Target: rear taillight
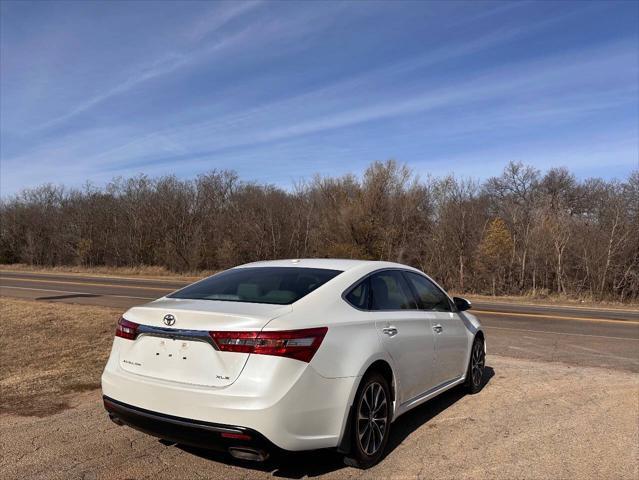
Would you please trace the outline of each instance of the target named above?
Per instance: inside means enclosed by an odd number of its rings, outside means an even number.
[[[119,319],[116,329],[115,337],[119,337],[131,340],[136,340],[139,324],[127,320],[123,318],[123,317]]]
[[[281,356],[309,362],[317,351],[327,331],[327,327],[286,331],[250,332],[232,332],[218,331],[209,333],[218,347],[222,351]]]

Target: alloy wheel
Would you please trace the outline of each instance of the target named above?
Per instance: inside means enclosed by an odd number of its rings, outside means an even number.
[[[471,378],[474,386],[476,387],[480,386],[482,380],[485,363],[485,356],[482,343],[481,341],[476,341],[473,346],[471,361]]]
[[[365,454],[370,456],[375,454],[381,447],[387,430],[388,412],[388,403],[384,388],[377,381],[369,384],[361,397],[358,409],[357,426],[358,441],[362,450]]]

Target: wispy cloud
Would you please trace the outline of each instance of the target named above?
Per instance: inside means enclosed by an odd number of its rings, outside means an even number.
[[[264,4],[263,0],[248,0],[246,1],[235,1],[225,4],[221,7],[217,5],[191,25],[186,29],[186,35],[192,42],[198,42],[226,26],[231,22],[236,19]]]
[[[173,72],[183,67],[203,59],[246,38],[249,29],[245,26],[220,38],[216,38],[212,41],[201,44],[202,39],[220,30],[233,20],[243,15],[260,5],[261,0],[243,2],[239,1],[227,5],[223,8],[217,7],[202,18],[198,19],[189,31],[190,43],[180,50],[166,53],[149,63],[144,64],[129,74],[124,80],[105,91],[88,99],[76,106],[66,113],[51,119],[35,128],[35,130],[42,130],[61,123],[83,113],[108,99],[124,93],[148,81]]]
[[[635,52],[632,40],[592,49],[586,53],[573,52],[530,62],[518,62],[486,72],[475,72],[466,80],[444,87],[428,85],[426,92],[414,88],[406,91],[402,86],[403,78],[409,75],[430,75],[429,69],[445,62],[453,61],[511,41],[574,14],[570,13],[538,22],[529,23],[524,27],[501,28],[468,41],[431,49],[425,54],[368,71],[310,91],[233,114],[152,133],[152,137],[159,135],[184,134],[197,137],[198,133],[209,137],[223,129],[241,130],[248,123],[252,122],[258,132],[249,134],[252,141],[269,141],[332,129],[395,116],[422,112],[459,102],[486,98],[490,95],[501,95],[525,85],[531,85],[530,90],[544,88],[549,85],[558,85],[554,79],[559,78],[571,85],[580,73],[571,73],[575,68],[599,75],[624,62],[632,69]],[[270,118],[285,118],[284,125],[278,120],[276,128],[263,128]],[[387,86],[394,87],[387,96],[368,93]],[[299,119],[299,112],[306,114],[313,118]],[[587,109],[592,99],[577,108]],[[596,62],[597,66],[590,68],[589,62]],[[306,105],[314,105],[311,112]],[[224,133],[224,138],[229,139],[228,134]],[[631,88],[632,95],[637,88]],[[112,152],[104,152],[104,157]]]
[[[624,15],[616,14],[618,29],[593,34],[607,8],[605,4],[576,8],[570,4],[544,4],[548,14],[539,14],[535,2],[503,5],[484,11],[475,6],[472,15],[450,3],[427,9],[418,2],[400,10],[392,3],[290,3],[252,1],[216,3],[156,28],[169,32],[162,43],[148,42],[133,56],[123,47],[115,53],[109,65],[117,65],[118,55],[127,55],[120,71],[105,68],[109,75],[98,85],[74,84],[73,72],[23,87],[17,81],[3,87],[3,99],[11,97],[11,109],[2,108],[2,194],[45,180],[79,183],[86,179],[101,181],[115,175],[139,172],[190,174],[213,167],[235,168],[255,179],[295,178],[321,167],[325,173],[391,156],[416,163],[428,157],[439,170],[448,157],[461,164],[471,163],[476,151],[503,160],[510,151],[542,151],[540,141],[560,152],[545,158],[565,158],[574,168],[593,169],[593,165],[568,154],[577,142],[596,150],[605,143],[621,160],[628,167],[628,152],[639,151],[635,134],[639,107],[637,27],[620,26]],[[99,43],[82,55],[82,79],[100,77],[90,68],[103,45]],[[19,108],[26,103],[37,113],[35,122]],[[596,132],[619,139],[612,146],[597,137]],[[44,62],[42,78],[57,65]],[[49,97],[52,103],[37,110],[38,102]],[[36,127],[19,128],[26,123]]]
[[[328,98],[326,89],[253,110],[249,115],[241,114],[153,133],[149,137],[139,140],[138,144],[152,142],[159,136],[174,138],[177,144],[187,144],[199,150],[207,149],[211,152],[230,148],[251,147],[264,143],[283,140],[395,117],[420,114],[474,104],[484,103],[475,116],[475,128],[497,127],[516,122],[547,122],[590,111],[624,105],[636,99],[638,87],[633,81],[639,71],[637,65],[633,65],[634,52],[631,43],[623,42],[575,55],[563,55],[501,67],[433,90],[422,91],[411,89],[374,97],[368,96],[365,83],[359,94],[347,84],[341,84],[342,89],[334,89]],[[582,93],[574,89],[585,80],[586,84],[597,80],[601,82],[612,81],[618,76],[621,71],[628,80],[617,90],[598,92],[588,88]],[[304,107],[321,99],[334,106],[336,111],[315,115]],[[355,104],[366,104],[348,108],[344,102],[332,102],[331,99],[346,99]],[[99,156],[113,162],[115,151],[106,151]],[[551,100],[543,100],[549,89],[553,90]],[[456,125],[446,125],[447,131],[456,132]],[[267,128],[264,124],[275,124],[279,126]],[[375,75],[368,80],[374,83]]]
[[[325,89],[254,110],[248,115],[243,113],[220,117],[214,122],[209,121],[134,136],[124,135],[122,131],[106,134],[99,130],[97,134],[130,141],[101,141],[103,146],[98,154],[70,149],[63,158],[79,156],[87,163],[111,172],[133,163],[148,165],[159,159],[169,162],[179,158],[182,166],[190,162],[196,163],[230,149],[252,149],[262,145],[393,118],[406,117],[434,112],[421,135],[454,138],[474,132],[511,128],[529,128],[533,126],[559,122],[594,111],[624,106],[636,99],[638,86],[632,81],[638,71],[632,60],[634,53],[630,43],[623,42],[582,52],[578,55],[562,55],[496,68],[433,90],[422,91],[411,89],[392,92],[374,99],[368,96],[365,88],[358,94],[350,84],[341,83],[342,89],[330,89],[331,94],[327,98]],[[66,150],[48,145],[38,151],[10,161],[19,163],[41,161]],[[621,71],[627,80],[615,90],[597,92],[587,87],[589,83],[612,81]],[[321,99],[334,106],[334,111],[318,116],[304,107]],[[440,124],[439,120],[450,115],[450,111],[470,105],[480,105],[465,114],[456,114],[454,123]],[[343,103],[330,100],[349,98],[355,104],[361,104],[368,98],[369,104],[348,108]],[[84,145],[71,135],[63,143]],[[372,87],[377,76],[368,78],[368,87]],[[275,123],[278,127],[264,127]]]

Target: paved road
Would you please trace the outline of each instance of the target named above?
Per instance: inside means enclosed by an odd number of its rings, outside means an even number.
[[[472,312],[480,318],[487,332],[489,349],[491,353],[513,357],[565,362],[576,365],[608,367],[639,372],[639,310],[605,309],[569,306],[547,306],[503,303],[499,302],[475,302]],[[0,271],[0,295],[48,301],[57,301],[110,306],[124,309],[152,300],[182,287],[186,283],[180,281],[76,275],[25,273]]]

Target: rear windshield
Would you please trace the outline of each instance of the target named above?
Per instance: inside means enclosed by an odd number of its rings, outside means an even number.
[[[292,267],[250,267],[244,268],[230,269],[198,282],[170,295],[169,298],[188,299],[198,299],[255,303],[278,304],[283,305],[293,303],[316,289],[342,272],[338,270]]]

